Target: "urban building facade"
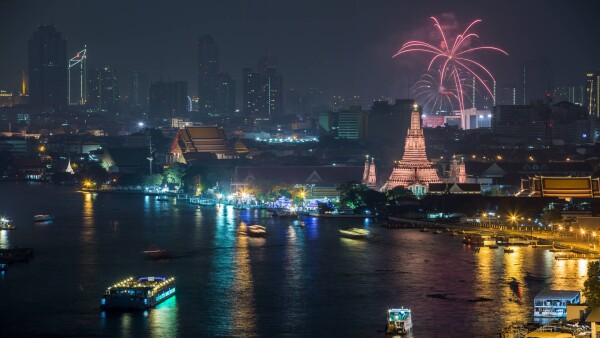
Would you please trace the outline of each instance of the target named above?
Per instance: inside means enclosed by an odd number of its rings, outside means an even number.
[[[170,120],[174,117],[187,117],[188,111],[187,82],[183,81],[159,81],[151,84],[149,92],[149,119],[166,119]]]
[[[67,89],[68,85],[67,68],[67,41],[54,26],[40,25],[33,35],[28,41],[29,81],[29,86],[30,104],[37,105],[51,106],[58,108],[67,106]]]
[[[114,111],[117,107],[119,100],[118,82],[116,72],[113,67],[105,66],[106,67],[97,68],[92,71],[89,77],[89,85],[88,106],[94,109],[104,111]]]

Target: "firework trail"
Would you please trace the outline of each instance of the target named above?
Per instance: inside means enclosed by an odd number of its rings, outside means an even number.
[[[458,102],[459,110],[464,110],[465,92],[465,79],[463,74],[473,77],[478,81],[493,99],[494,95],[485,80],[490,79],[495,82],[495,79],[489,70],[480,63],[471,58],[474,53],[487,50],[501,53],[508,56],[508,53],[498,47],[490,46],[471,47],[471,41],[480,37],[476,34],[471,32],[471,29],[482,20],[476,20],[469,24],[462,34],[460,34],[453,38],[448,37],[438,20],[434,17],[430,18],[435,22],[434,26],[441,35],[441,42],[439,48],[429,43],[415,40],[406,42],[393,57],[408,53],[414,52],[429,53],[432,57],[429,62],[427,70],[431,71],[432,67],[438,67],[440,83],[449,76],[454,84],[455,90],[454,94]]]
[[[450,72],[446,72],[444,78],[441,78],[441,70],[431,70],[423,75],[411,88],[412,91],[418,101],[422,103],[423,107],[423,112],[432,113],[443,111],[453,111],[456,103],[461,101],[457,94],[458,90],[454,80],[454,75]],[[472,82],[467,80],[466,74],[459,74],[458,77],[461,81],[461,87],[464,91],[466,89],[473,90]],[[467,95],[466,100],[472,100]]]

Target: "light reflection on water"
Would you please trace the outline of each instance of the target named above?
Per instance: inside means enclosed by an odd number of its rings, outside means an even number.
[[[515,247],[515,252],[505,254],[502,248],[475,250],[462,245],[459,238],[409,230],[389,230],[373,220],[343,220],[302,217],[304,228],[289,219],[275,218],[261,210],[238,210],[222,205],[212,208],[192,206],[182,201],[160,202],[141,196],[81,193],[59,190],[62,201],[55,197],[57,188],[43,186],[32,192],[19,187],[0,190],[0,197],[14,213],[15,223],[29,224],[10,234],[10,244],[35,248],[36,256],[29,264],[14,264],[0,286],[0,308],[12,308],[11,312],[0,317],[0,326],[8,332],[28,333],[32,336],[53,332],[74,336],[122,336],[126,337],[147,336],[375,336],[384,327],[387,307],[407,306],[413,309],[415,337],[495,336],[501,327],[512,320],[531,321],[533,297],[544,288],[581,289],[587,268],[586,261],[555,261],[553,253],[539,248]],[[149,312],[102,316],[97,309],[99,297],[108,285],[126,275],[174,275],[177,279],[177,299],[171,298]],[[153,243],[182,254],[181,258],[160,262],[144,260],[139,253]],[[251,238],[237,234],[240,220],[267,226],[267,238]],[[367,227],[373,235],[368,241],[340,238],[338,228]],[[46,210],[57,215],[57,221],[49,227],[35,227],[31,221],[34,210]],[[547,284],[524,280],[525,271],[554,276]],[[51,285],[52,293],[40,288],[39,280],[45,279]],[[430,294],[447,294],[447,299],[430,298]],[[520,283],[517,289],[508,284],[513,277]],[[27,328],[19,321],[24,315],[28,318]],[[46,278],[59,271],[61,278]],[[475,301],[480,296],[492,301]],[[337,330],[332,334],[332,319]],[[0,245],[5,241],[0,231]]]
[[[0,230],[0,248],[9,248],[10,246],[9,235],[9,231],[7,230]]]

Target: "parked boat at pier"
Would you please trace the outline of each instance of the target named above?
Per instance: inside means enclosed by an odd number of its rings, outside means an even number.
[[[106,310],[143,310],[151,308],[171,297],[175,294],[175,278],[155,277],[143,277],[135,279],[130,277],[108,288],[102,297],[101,302],[101,309]]]
[[[386,334],[396,334],[405,335],[410,333],[412,329],[412,323],[411,310],[407,308],[402,307],[400,308],[394,308],[388,309],[388,316],[385,330]]]
[[[368,230],[359,228],[351,228],[349,229],[339,229],[340,235],[343,237],[359,239],[366,238],[371,234]]]

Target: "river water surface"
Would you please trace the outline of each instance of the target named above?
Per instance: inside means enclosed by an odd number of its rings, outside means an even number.
[[[533,297],[544,288],[581,290],[587,267],[586,260],[556,261],[548,250],[519,247],[511,254],[504,254],[502,249],[481,248],[478,252],[462,245],[460,238],[408,230],[394,230],[381,227],[376,221],[305,218],[306,227],[300,227],[288,219],[276,219],[264,211],[239,211],[227,206],[208,208],[192,206],[183,201],[157,201],[151,196],[85,193],[68,188],[40,184],[0,183],[0,213],[14,220],[15,231],[0,231],[0,247],[33,247],[36,257],[28,263],[16,263],[0,276],[0,336],[13,337],[40,335],[50,337],[202,337],[225,336],[254,337],[383,337],[387,307],[408,306],[413,312],[414,337],[496,337],[499,329],[509,322],[531,320]],[[148,312],[112,314],[99,311],[99,300],[106,287],[127,276],[172,275],[177,278],[177,295]],[[267,238],[253,238],[237,235],[240,221],[267,226]],[[374,235],[367,241],[340,238],[338,228],[365,227]],[[169,250],[182,257],[166,261],[145,260],[141,251],[158,248]],[[548,284],[525,282],[525,271],[554,276]],[[52,224],[33,224],[33,214],[49,213],[57,217]],[[521,282],[519,288],[510,287],[508,283],[513,277]],[[445,299],[427,297],[434,294],[445,294]],[[489,301],[474,301],[480,297],[493,299]]]

